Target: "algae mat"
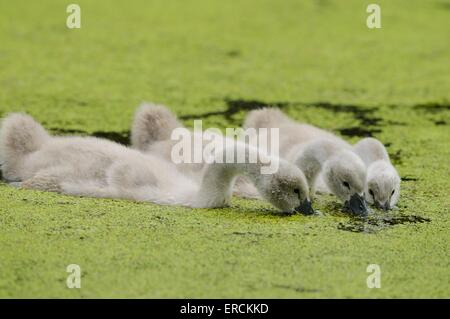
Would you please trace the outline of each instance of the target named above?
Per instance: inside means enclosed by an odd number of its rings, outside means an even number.
[[[341,213],[340,206],[332,196],[318,196],[315,205],[324,215],[319,217],[281,216],[264,202],[234,199],[231,207],[223,209],[189,209],[115,200],[81,198],[17,189],[0,183],[0,297],[57,297],[78,298],[101,297],[271,297],[275,298],[374,297],[450,297],[449,231],[450,81],[450,1],[378,1],[382,10],[382,29],[366,28],[366,1],[208,1],[77,1],[81,9],[81,29],[66,28],[66,3],[59,1],[33,1],[0,2],[0,114],[26,110],[55,134],[95,135],[128,144],[130,122],[135,108],[143,99],[169,105],[189,127],[196,118],[204,119],[204,126],[221,128],[239,126],[247,111],[266,105],[278,106],[294,118],[326,128],[353,142],[364,136],[375,136],[384,142],[402,178],[402,193],[398,209],[386,214],[377,211],[366,221],[355,220]],[[77,263],[81,268],[81,289],[68,289],[66,266]],[[381,288],[369,289],[366,282],[368,264],[379,264],[381,272]]]

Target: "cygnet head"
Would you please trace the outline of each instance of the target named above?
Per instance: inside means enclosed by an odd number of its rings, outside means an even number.
[[[369,211],[364,196],[364,190],[366,178],[366,167],[362,160],[355,154],[351,151],[346,150],[337,153],[325,162],[323,170],[325,182],[333,193],[344,202],[345,207],[350,210],[353,214],[360,215],[367,215]]]
[[[277,171],[272,174],[261,175],[261,180],[256,185],[261,195],[274,206],[284,212],[291,212],[295,211],[307,215],[315,214],[314,213],[309,196],[309,189],[303,172],[295,166],[288,163],[288,162],[281,160]]]
[[[380,159],[379,161],[374,162],[368,167],[367,178],[367,183],[365,193],[366,199],[370,204],[374,204],[378,209],[388,210],[393,208],[397,204],[400,193],[400,178],[394,167],[389,163]]]

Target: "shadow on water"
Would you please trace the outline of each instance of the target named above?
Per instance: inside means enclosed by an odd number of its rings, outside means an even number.
[[[249,111],[258,109],[266,107],[271,107],[284,108],[290,104],[286,102],[277,102],[269,103],[257,100],[231,99],[226,98],[224,100],[227,106],[226,110],[222,111],[216,111],[199,114],[185,115],[180,117],[180,119],[185,120],[189,120],[203,118],[207,118],[213,116],[222,116],[230,123],[237,124],[237,120],[233,117],[241,111]]]
[[[431,114],[435,117],[441,115],[446,112],[450,111],[450,105],[448,102],[442,103],[431,102],[431,103],[420,104],[413,107],[416,110]],[[448,125],[448,123],[445,119],[441,118],[432,118],[434,119],[429,119],[437,126],[444,126]]]
[[[434,120],[434,124],[438,126],[445,125],[449,124],[445,121],[443,120],[436,120],[435,122]]]
[[[383,122],[387,125],[398,126],[406,126],[408,125],[404,122],[389,120]]]
[[[215,111],[197,114],[185,115],[179,118],[183,120],[190,120],[200,118],[207,118],[213,116],[223,116],[230,124],[237,125],[241,124],[234,116],[242,111],[250,111],[260,109],[266,107],[275,107],[283,109],[288,106],[295,106],[307,108],[317,108],[336,113],[347,113],[352,115],[354,119],[358,120],[360,124],[359,126],[338,129],[342,135],[353,137],[369,137],[381,132],[380,125],[383,119],[374,115],[379,109],[375,107],[370,108],[351,104],[338,104],[326,102],[302,103],[304,102],[287,102],[281,101],[266,102],[259,100],[234,99],[224,98],[227,108],[222,111]]]
[[[226,54],[229,57],[233,57],[231,58],[238,57],[242,54],[241,53],[239,50],[229,50],[231,51],[227,51]]]
[[[287,219],[299,215],[299,213],[295,212],[281,212],[273,207],[253,207],[255,206],[247,207],[242,207],[238,205],[232,205],[225,208],[218,208],[218,210],[222,209],[227,210],[238,210],[241,216],[256,216],[254,215],[262,216],[266,216],[266,217],[279,219],[280,218],[285,218]],[[247,198],[246,200],[251,201],[259,201],[259,200]]]
[[[375,112],[377,112],[379,108],[373,107],[369,108],[361,106],[349,104],[337,104],[326,102],[318,102],[316,103],[306,104],[307,107],[319,108],[337,113],[347,113],[352,115],[354,119],[358,120],[360,124],[359,126],[337,129],[342,135],[352,137],[372,137],[373,135],[381,132],[380,125],[383,120],[379,117],[374,116]]]
[[[96,131],[92,133],[92,136],[103,138],[119,143],[125,145],[129,145],[130,141],[130,132],[128,131],[115,132],[107,131]]]
[[[401,150],[397,150],[397,151],[393,153],[389,153],[389,156],[391,160],[394,165],[401,165],[403,163],[402,158],[402,152]]]
[[[405,177],[401,177],[401,181],[405,182],[412,181],[418,181],[419,179],[415,177],[409,176],[403,176]]]
[[[431,219],[415,215],[391,214],[385,214],[381,215],[375,214],[366,218],[354,218],[346,223],[339,223],[337,227],[340,230],[359,233],[376,233],[382,230],[392,226],[405,224],[409,224],[426,223],[431,222]]]
[[[430,113],[435,113],[447,111],[450,111],[450,104],[448,103],[442,103],[430,102],[432,103],[428,103],[416,105],[413,107],[414,109],[424,111]]]
[[[381,133],[381,129],[369,129],[361,127],[352,127],[348,128],[342,128],[337,130],[342,134],[342,135],[352,137],[371,137],[376,133]]]

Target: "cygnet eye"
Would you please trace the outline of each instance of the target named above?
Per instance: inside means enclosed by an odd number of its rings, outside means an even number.
[[[391,196],[394,195],[395,191],[396,190],[392,190],[391,195]]]
[[[343,185],[349,189],[350,189],[350,186],[348,182],[344,181],[343,184]]]
[[[369,189],[369,193],[373,198],[374,195],[374,191],[373,193],[372,189]]]
[[[300,191],[297,187],[295,190],[294,188],[294,193],[297,194],[301,193],[300,192]]]

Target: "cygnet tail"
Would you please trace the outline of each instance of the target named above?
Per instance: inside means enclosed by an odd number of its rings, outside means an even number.
[[[252,111],[248,113],[244,123],[244,128],[253,128],[257,129],[262,128],[274,128],[278,127],[283,123],[290,123],[291,121],[284,113],[277,108],[263,108],[261,109]]]
[[[170,139],[172,132],[175,128],[182,127],[182,124],[179,123],[175,115],[164,106],[153,104],[143,103],[136,111],[132,127],[131,138],[132,146],[139,150],[146,150],[149,146],[158,141],[162,141]]]
[[[390,159],[386,149],[384,145],[378,140],[374,138],[364,138],[354,145],[353,149],[356,154],[364,161],[367,166],[374,162],[380,160],[386,161],[386,162],[390,163]]]
[[[41,147],[50,137],[44,128],[29,115],[18,113],[13,113],[3,119],[0,130],[0,159],[1,163],[7,162],[12,163],[21,160],[22,157],[28,154],[39,150]]]

